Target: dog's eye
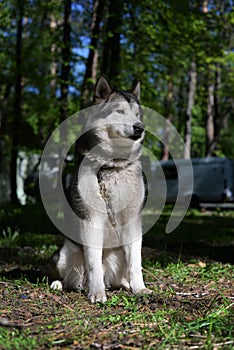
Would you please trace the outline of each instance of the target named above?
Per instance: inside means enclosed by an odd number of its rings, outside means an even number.
[[[119,114],[125,114],[124,110],[120,109],[119,109],[115,111]]]

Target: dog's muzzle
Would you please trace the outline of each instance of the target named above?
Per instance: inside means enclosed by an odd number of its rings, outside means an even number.
[[[142,137],[142,135],[144,131],[144,124],[140,122],[138,122],[134,124],[133,127],[133,133],[134,131],[133,136],[132,134],[130,138],[134,140],[136,140]]]

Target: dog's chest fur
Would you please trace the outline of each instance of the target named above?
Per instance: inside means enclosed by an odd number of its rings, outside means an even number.
[[[107,214],[110,224],[114,227],[125,224],[129,219],[129,215],[134,215],[139,214],[141,209],[144,198],[144,186],[142,178],[142,172],[140,162],[135,162],[134,164],[130,164],[125,168],[106,168],[100,169],[97,176],[101,195],[105,203]]]

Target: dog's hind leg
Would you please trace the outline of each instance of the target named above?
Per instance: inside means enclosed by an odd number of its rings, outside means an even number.
[[[73,243],[69,240],[66,240],[58,255],[56,266],[60,277],[62,281],[62,283],[59,281],[55,281],[51,284],[51,288],[60,290],[65,289],[71,290],[74,289],[79,290],[83,288],[85,280],[85,272],[84,255],[82,247],[79,246]]]
[[[109,288],[109,287],[115,289],[121,288],[125,290],[129,290],[130,286],[127,280],[126,262],[124,252],[121,246],[120,248],[108,249],[104,250],[103,259],[104,278],[106,287]]]

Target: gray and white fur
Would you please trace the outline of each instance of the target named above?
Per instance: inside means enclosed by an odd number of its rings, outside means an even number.
[[[106,302],[106,288],[122,288],[126,290],[131,290],[134,294],[141,293],[148,294],[152,292],[145,287],[142,274],[141,257],[142,235],[141,212],[144,200],[145,193],[140,160],[142,143],[144,138],[144,125],[142,121],[142,110],[139,103],[140,93],[140,82],[130,91],[120,91],[113,89],[105,78],[101,76],[96,85],[94,99],[96,113],[88,118],[85,124],[83,134],[77,143],[78,166],[74,175],[71,188],[72,207],[79,219],[77,227],[77,243],[67,238],[56,259],[56,265],[61,281],[54,281],[51,286],[54,289],[87,289],[90,302]]]

